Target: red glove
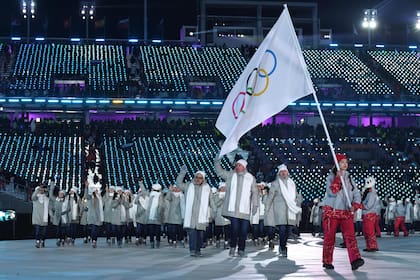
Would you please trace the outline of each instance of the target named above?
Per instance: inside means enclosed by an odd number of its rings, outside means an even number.
[[[336,176],[331,184],[330,189],[331,187],[331,191],[335,194],[338,193],[338,192],[341,188],[341,181],[339,176]]]
[[[357,203],[356,202],[352,202],[353,209],[355,210],[360,209],[364,209],[364,208],[363,204]]]

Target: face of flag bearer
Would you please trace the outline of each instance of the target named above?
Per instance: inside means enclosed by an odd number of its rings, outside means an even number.
[[[339,167],[341,171],[344,171],[348,169],[348,159],[344,158],[346,159],[341,159],[339,162]]]

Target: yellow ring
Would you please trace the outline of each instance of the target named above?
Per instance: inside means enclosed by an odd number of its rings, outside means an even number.
[[[261,91],[257,93],[253,93],[252,96],[261,96],[267,89],[269,84],[268,73],[265,69],[261,68],[258,70],[263,73],[265,75],[266,81],[265,86]]]

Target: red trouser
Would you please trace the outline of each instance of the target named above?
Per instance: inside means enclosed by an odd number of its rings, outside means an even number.
[[[366,243],[366,249],[378,249],[378,246],[375,233],[375,226],[377,218],[377,217],[376,213],[369,213],[362,216],[363,222],[363,233]]]
[[[408,231],[405,225],[405,217],[403,216],[399,216],[395,218],[394,229],[394,236],[397,237],[399,236],[399,232],[400,228],[403,230],[404,234],[404,236],[408,236]]]
[[[375,231],[376,237],[381,237],[381,230],[380,223],[381,217],[380,215],[376,215],[375,226]]]
[[[328,206],[323,206],[323,226],[324,232],[323,255],[323,264],[332,264],[333,258],[333,253],[335,242],[336,233],[338,226],[340,226],[347,249],[350,262],[352,262],[362,257],[361,256],[357,244],[355,236],[354,225],[354,218],[353,214],[349,211],[345,210],[335,210]]]

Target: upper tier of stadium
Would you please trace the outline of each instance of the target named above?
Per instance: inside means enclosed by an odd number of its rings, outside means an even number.
[[[244,69],[254,49],[248,47],[236,48],[152,45],[131,45],[100,43],[94,44],[72,43],[50,43],[40,42],[30,43],[0,43],[1,84],[0,94],[7,97],[70,97],[171,98],[224,99]],[[375,100],[379,98],[391,101],[406,101],[415,100],[420,94],[420,53],[415,50],[390,50],[342,49],[328,48],[326,49],[304,49],[303,54],[317,92],[321,100]]]

